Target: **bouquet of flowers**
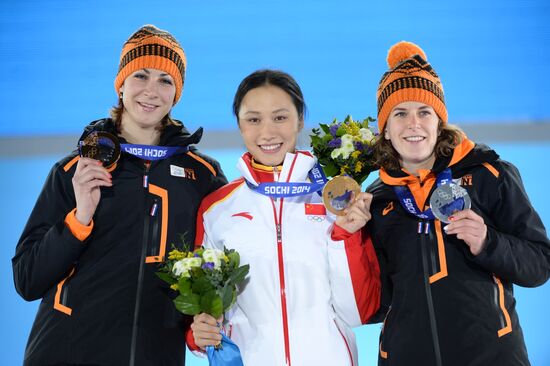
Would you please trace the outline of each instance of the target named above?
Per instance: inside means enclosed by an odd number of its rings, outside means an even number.
[[[202,313],[208,313],[217,319],[236,302],[236,286],[244,280],[249,271],[249,264],[240,266],[240,254],[234,250],[205,249],[201,247],[193,251],[182,251],[175,249],[170,252],[165,263],[157,273],[158,277],[169,284],[172,289],[178,292],[178,296],[173,301],[177,310],[184,314],[191,315]]]
[[[310,137],[314,155],[316,156],[325,173],[329,177],[333,177],[339,175],[348,175],[361,185],[371,172],[378,169],[375,165],[372,147],[378,134],[368,125],[376,120],[370,117],[368,117],[361,122],[354,121],[349,114],[342,122],[338,122],[336,118],[330,125],[324,124],[320,124],[320,128],[314,128]]]

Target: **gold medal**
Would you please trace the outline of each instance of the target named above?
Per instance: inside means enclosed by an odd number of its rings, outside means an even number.
[[[361,192],[361,187],[355,180],[348,176],[340,175],[333,178],[327,183],[323,189],[323,202],[327,209],[334,214],[340,216],[344,216],[344,211],[349,205],[353,196],[354,197]]]
[[[101,161],[106,169],[111,168],[119,160],[121,149],[117,137],[109,133],[101,131],[95,131],[86,136],[86,138],[79,143],[79,152],[80,156],[90,158]]]

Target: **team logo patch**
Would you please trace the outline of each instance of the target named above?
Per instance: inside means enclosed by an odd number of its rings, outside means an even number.
[[[240,212],[232,215],[232,217],[243,217],[249,220],[252,220],[253,218],[253,216],[248,212]]]
[[[196,180],[195,172],[193,169],[180,167],[175,165],[170,165],[170,174],[175,177],[188,178],[186,179]]]
[[[383,209],[382,215],[384,216],[388,214],[388,213],[394,209],[394,206],[393,201],[389,201],[391,202]]]

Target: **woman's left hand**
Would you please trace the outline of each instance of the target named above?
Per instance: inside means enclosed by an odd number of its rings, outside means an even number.
[[[463,240],[469,247],[471,253],[476,256],[484,249],[487,235],[487,227],[484,222],[483,218],[470,209],[454,213],[450,218],[451,223],[444,227],[446,234],[456,234],[458,239]]]
[[[373,196],[369,193],[362,192],[353,197],[352,204],[344,210],[345,215],[337,217],[335,222],[336,224],[350,233],[354,233],[365,225],[371,218],[370,207]]]

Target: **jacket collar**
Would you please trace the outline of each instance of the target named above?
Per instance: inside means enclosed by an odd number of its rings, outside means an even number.
[[[259,164],[253,160],[252,155],[248,152],[244,153],[237,164],[237,168],[245,179],[255,185],[268,181],[289,182],[303,182],[307,180],[308,174],[315,164],[316,160],[308,151],[297,151],[294,153],[287,153],[282,166],[272,167]]]

